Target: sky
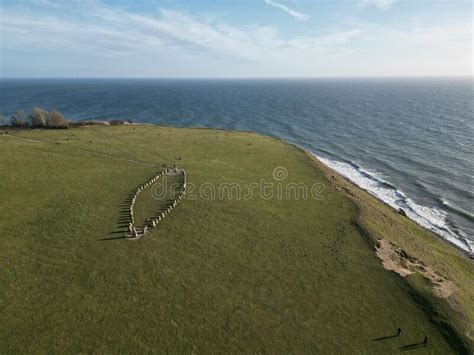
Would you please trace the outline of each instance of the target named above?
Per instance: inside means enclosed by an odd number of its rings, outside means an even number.
[[[169,78],[348,77],[423,76],[472,76],[473,64],[473,9],[471,0],[139,0],[132,1],[115,0],[0,0],[0,78],[15,77],[87,78],[92,77]]]

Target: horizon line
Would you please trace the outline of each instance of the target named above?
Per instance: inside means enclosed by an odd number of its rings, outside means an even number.
[[[14,76],[8,77],[0,77],[0,80],[72,80],[306,80],[329,79],[425,79],[459,78],[474,79],[473,74],[468,75],[390,75],[374,76],[370,75],[350,76],[314,76],[308,77],[290,76],[280,77],[276,76],[250,77],[235,77],[231,76],[227,77],[180,77],[168,76],[154,77],[126,76],[122,77],[104,76],[96,76],[76,77],[72,76],[50,77],[46,76],[42,77],[32,77],[22,76],[18,77]]]

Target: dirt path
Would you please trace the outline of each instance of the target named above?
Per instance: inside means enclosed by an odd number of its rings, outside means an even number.
[[[0,136],[4,137],[8,137],[18,139],[24,141],[39,143],[44,143],[44,142],[36,140],[28,139],[19,137],[14,135],[8,134],[3,134]]]

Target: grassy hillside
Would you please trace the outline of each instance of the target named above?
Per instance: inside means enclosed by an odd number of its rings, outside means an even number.
[[[303,352],[388,353],[411,349],[429,335],[429,347],[413,350],[445,354],[466,350],[460,334],[468,332],[467,317],[472,317],[472,291],[467,287],[473,269],[469,261],[457,252],[369,196],[336,177],[302,151],[280,141],[255,134],[202,129],[181,129],[152,126],[116,126],[112,127],[87,127],[62,131],[21,131],[0,137],[0,196],[2,238],[0,252],[0,352],[113,352],[122,351],[237,352],[299,353]],[[189,183],[196,187],[151,234],[135,242],[121,238],[120,212],[127,195],[165,164],[175,164],[187,170]],[[425,278],[415,275],[405,278],[385,269],[374,251],[374,240],[387,238],[440,267],[457,287],[449,300],[433,297]],[[318,198],[282,198],[254,193],[251,198],[211,198],[209,189],[237,183],[245,194],[263,179],[284,189],[291,183],[325,186]],[[140,218],[146,218],[151,201],[151,187],[137,202]],[[275,167],[284,167],[289,176],[277,182],[273,175]],[[399,326],[403,328],[401,337],[391,337]],[[458,305],[459,314],[451,311],[453,304]],[[379,214],[388,216],[386,222]]]

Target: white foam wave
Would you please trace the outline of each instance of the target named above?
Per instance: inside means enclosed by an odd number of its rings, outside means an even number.
[[[446,217],[447,213],[439,209],[420,205],[416,203],[402,192],[386,181],[382,179],[375,174],[367,170],[350,163],[332,160],[312,154],[316,157],[323,163],[357,185],[391,206],[397,210],[402,208],[408,217],[424,227],[433,231],[458,247],[470,253],[474,251],[474,243],[461,235],[456,233],[449,228]]]

